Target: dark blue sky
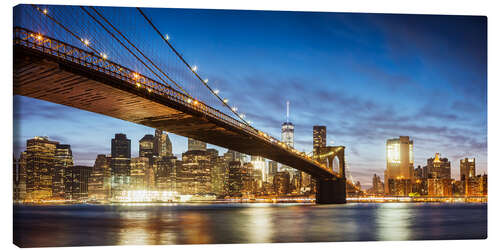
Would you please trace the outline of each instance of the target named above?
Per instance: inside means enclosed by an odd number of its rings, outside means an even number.
[[[171,37],[174,44],[183,54],[188,61],[199,66],[199,72],[221,91],[221,95],[228,98],[254,122],[254,126],[280,138],[280,125],[285,119],[285,101],[291,101],[291,120],[296,126],[296,149],[312,152],[312,125],[327,125],[329,144],[344,145],[348,148],[347,160],[353,176],[368,187],[372,173],[382,174],[385,167],[385,140],[407,134],[414,140],[415,165],[425,165],[426,159],[438,152],[452,161],[452,176],[458,176],[459,159],[465,157],[477,157],[479,173],[486,172],[487,160],[487,76],[486,17],[469,16],[396,15],[252,11],[230,11],[163,9],[145,9],[159,27]],[[154,133],[153,129],[96,114],[23,97],[15,97],[15,153],[24,149],[26,139],[38,135],[46,135],[63,143],[71,144],[77,164],[92,165],[97,153],[110,153],[110,140],[116,132],[126,133],[132,140],[133,154],[137,155],[139,139],[146,133]],[[187,147],[187,138],[171,135],[174,153],[183,153]],[[165,50],[168,48],[152,46],[152,50]],[[113,15],[113,11],[109,9],[102,12]]]

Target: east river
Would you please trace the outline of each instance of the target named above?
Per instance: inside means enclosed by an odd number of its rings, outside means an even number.
[[[183,204],[84,205],[26,206],[14,205],[14,241],[18,246],[27,247],[118,245],[130,244],[135,245],[159,244],[248,243],[360,241],[397,240],[470,239],[482,239],[487,237],[487,203],[350,203],[342,205],[282,204],[253,204],[249,203],[219,204]]]

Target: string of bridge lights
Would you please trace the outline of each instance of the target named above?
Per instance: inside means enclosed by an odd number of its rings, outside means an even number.
[[[171,49],[178,57],[190,70],[209,90],[213,95],[217,97],[223,104],[225,106],[233,113],[237,116],[247,125],[251,128],[257,130],[251,126],[252,122],[248,120],[244,119],[245,118],[245,114],[237,112],[237,107],[232,107],[227,103],[229,103],[229,99],[221,97],[219,89],[212,89],[208,84],[208,79],[204,79],[197,73],[198,69],[198,65],[190,65],[178,51],[174,47],[170,42],[171,38],[169,34],[160,32],[160,30],[155,26],[151,20],[140,8],[136,8],[139,12],[150,25],[158,34],[162,39]]]
[[[166,42],[178,56],[189,68],[191,72],[195,74],[210,91],[214,95],[238,117],[246,124],[251,127],[252,121],[244,119],[247,116],[243,113],[237,113],[238,109],[235,105],[234,107],[229,106],[229,99],[220,96],[220,89],[212,89],[208,84],[209,81],[208,78],[202,79],[197,72],[199,67],[196,65],[190,66],[180,54],[173,47],[169,41],[172,38],[167,34],[161,38]],[[108,54],[99,51],[91,46],[91,43],[89,39],[81,37],[72,32],[54,18],[50,16],[47,8],[41,8],[35,5],[32,5],[33,7],[45,16],[46,16],[60,26],[69,33],[80,41],[87,47],[97,54],[104,60],[108,60],[109,58]],[[188,93],[188,103],[197,105],[200,101],[191,97]],[[134,79],[138,79],[141,74],[133,73]],[[37,39],[40,40],[44,37],[38,34]],[[151,21],[145,15],[146,20]],[[139,11],[143,14],[140,8]]]

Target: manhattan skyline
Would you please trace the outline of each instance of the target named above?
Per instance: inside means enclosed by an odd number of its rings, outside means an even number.
[[[175,42],[182,45],[179,49],[207,75],[230,100],[254,122],[254,126],[279,138],[281,123],[285,121],[286,101],[291,100],[290,120],[295,124],[295,145],[298,150],[312,152],[312,125],[327,125],[327,144],[347,146],[347,161],[352,175],[366,187],[373,173],[381,174],[385,166],[385,140],[405,134],[411,136],[415,143],[415,166],[422,165],[437,152],[449,158],[452,166],[452,176],[457,177],[459,158],[473,157],[477,159],[477,173],[487,172],[486,81],[486,18],[469,16],[387,15],[292,12],[275,12],[243,11],[236,15],[232,12],[219,10],[191,10],[147,9],[154,19],[159,21]],[[132,155],[138,155],[138,141],[145,134],[152,134],[154,129],[72,108],[24,97],[14,96],[14,153],[18,156],[25,146],[26,139],[40,135],[44,135],[72,146],[76,164],[92,166],[97,154],[110,152],[110,141],[115,133],[125,133],[132,141]],[[175,155],[187,151],[187,139],[170,134]],[[197,40],[197,36],[203,36],[203,43]],[[168,25],[176,22],[183,24],[178,26]]]

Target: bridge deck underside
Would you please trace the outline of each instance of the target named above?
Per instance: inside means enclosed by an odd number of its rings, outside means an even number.
[[[14,54],[14,94],[31,97],[80,109],[167,131],[179,135],[192,138],[250,155],[258,155],[290,166],[308,173],[316,177],[335,177],[331,172],[297,156],[278,146],[221,121],[185,106],[155,93],[149,93],[144,89],[136,88],[128,83],[121,80],[72,62],[56,58],[22,47],[15,47]]]

